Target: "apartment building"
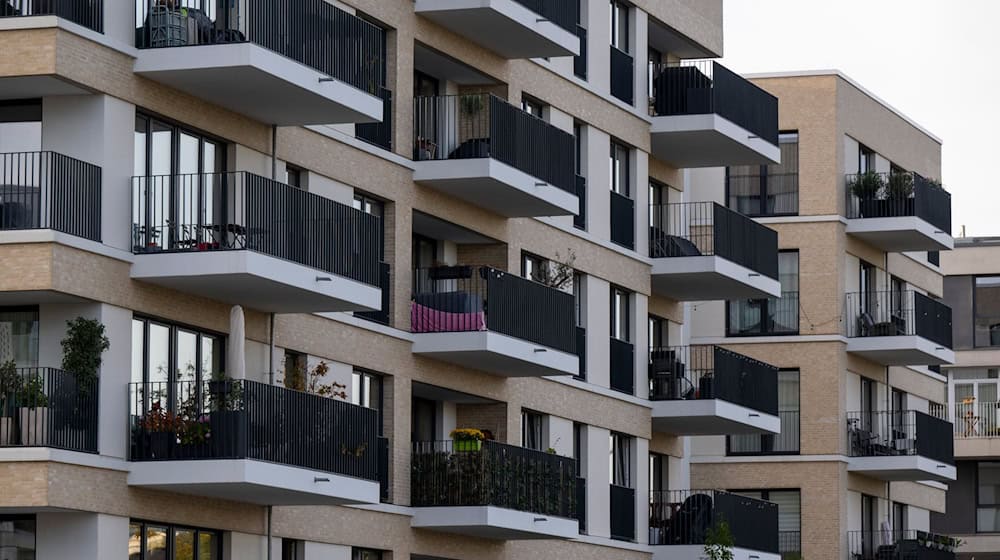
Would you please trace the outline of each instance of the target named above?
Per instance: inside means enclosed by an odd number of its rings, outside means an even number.
[[[931,532],[931,516],[945,512],[945,490],[957,478],[948,422],[937,417],[947,383],[940,366],[953,363],[950,308],[940,300],[944,294],[939,252],[951,249],[950,196],[940,185],[940,140],[837,70],[753,76],[750,81],[780,99],[780,163],[705,169],[690,173],[692,197],[706,196],[755,219],[778,233],[780,297],[695,303],[690,311],[691,344],[716,344],[778,367],[779,435],[733,435],[692,439],[691,486],[718,487],[778,504],[781,551],[786,558],[870,560],[877,558],[954,557],[954,540]]]
[[[6,270],[0,288],[0,558],[303,560],[338,559],[699,558],[709,530],[727,522],[738,559],[777,559],[779,507],[767,497],[733,493],[752,484],[691,473],[689,437],[773,437],[781,430],[779,388],[793,359],[725,339],[692,345],[689,302],[781,297],[786,256],[777,252],[783,224],[764,225],[694,189],[689,169],[777,165],[782,158],[777,98],[711,60],[722,55],[722,0],[342,0],[154,0],[0,0],[0,260]],[[899,162],[928,175],[937,169],[937,144],[898,124],[909,143]],[[901,259],[919,287],[938,294],[934,270]],[[933,510],[938,490],[915,486],[916,504]]]
[[[996,471],[998,466],[1000,434],[997,430],[998,399],[996,393],[1000,354],[996,351],[1000,341],[999,312],[997,298],[1000,275],[1000,239],[984,237],[955,239],[955,250],[942,255],[941,264],[944,274],[944,300],[953,310],[955,362],[944,371],[948,381],[945,406],[938,412],[953,424],[957,479],[948,486],[946,515],[932,514],[931,527],[934,531],[955,535],[963,541],[958,554],[964,558],[993,558],[1000,554],[999,526],[997,519]]]

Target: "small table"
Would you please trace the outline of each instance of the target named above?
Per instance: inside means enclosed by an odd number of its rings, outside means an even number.
[[[978,435],[978,423],[980,419],[979,416],[975,416],[973,412],[969,410],[964,417],[965,425],[964,437],[977,436]]]

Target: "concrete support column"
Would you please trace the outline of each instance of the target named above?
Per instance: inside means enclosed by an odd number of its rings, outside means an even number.
[[[127,560],[129,556],[129,518],[95,513],[55,513],[45,512],[36,515],[36,557],[42,559],[71,558],[75,560]]]
[[[599,537],[610,537],[610,464],[609,459],[610,451],[610,430],[588,425],[584,431],[587,452],[584,461],[586,462],[587,488],[586,504],[587,508],[587,534]]]

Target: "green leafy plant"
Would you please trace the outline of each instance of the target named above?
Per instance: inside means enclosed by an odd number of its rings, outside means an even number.
[[[912,175],[908,173],[900,173],[892,173],[888,176],[887,189],[889,199],[906,199],[912,197],[914,192],[914,184]]]
[[[310,370],[303,366],[295,367],[284,375],[282,382],[285,387],[292,389],[330,398],[339,398],[346,401],[348,397],[346,390],[346,385],[334,381],[328,384],[323,382],[330,369],[326,362],[321,361]]]
[[[76,376],[84,391],[88,391],[96,385],[102,360],[102,355],[110,346],[110,341],[106,334],[106,328],[99,320],[78,317],[67,322],[67,333],[61,342],[63,353],[62,368]]]
[[[704,551],[709,560],[733,560],[734,556],[733,551],[735,544],[734,538],[730,529],[729,524],[720,517],[715,525],[707,530],[705,538]]]
[[[484,439],[484,435],[481,430],[470,428],[456,428],[450,432],[450,437],[456,441],[481,441]]]
[[[17,404],[23,408],[44,408],[48,406],[48,397],[45,393],[44,377],[39,374],[35,374],[27,377],[23,381]]]
[[[860,200],[871,200],[876,198],[881,190],[885,187],[885,181],[882,175],[873,171],[859,174],[852,177],[849,182],[848,186],[852,194]]]
[[[7,411],[8,405],[17,392],[20,390],[22,381],[14,361],[8,361],[0,365],[0,416],[4,416]]]

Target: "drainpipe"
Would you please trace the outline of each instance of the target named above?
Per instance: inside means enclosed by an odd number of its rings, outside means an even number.
[[[275,313],[269,313],[269,356],[268,377],[270,386],[275,384],[274,358],[275,350]]]

